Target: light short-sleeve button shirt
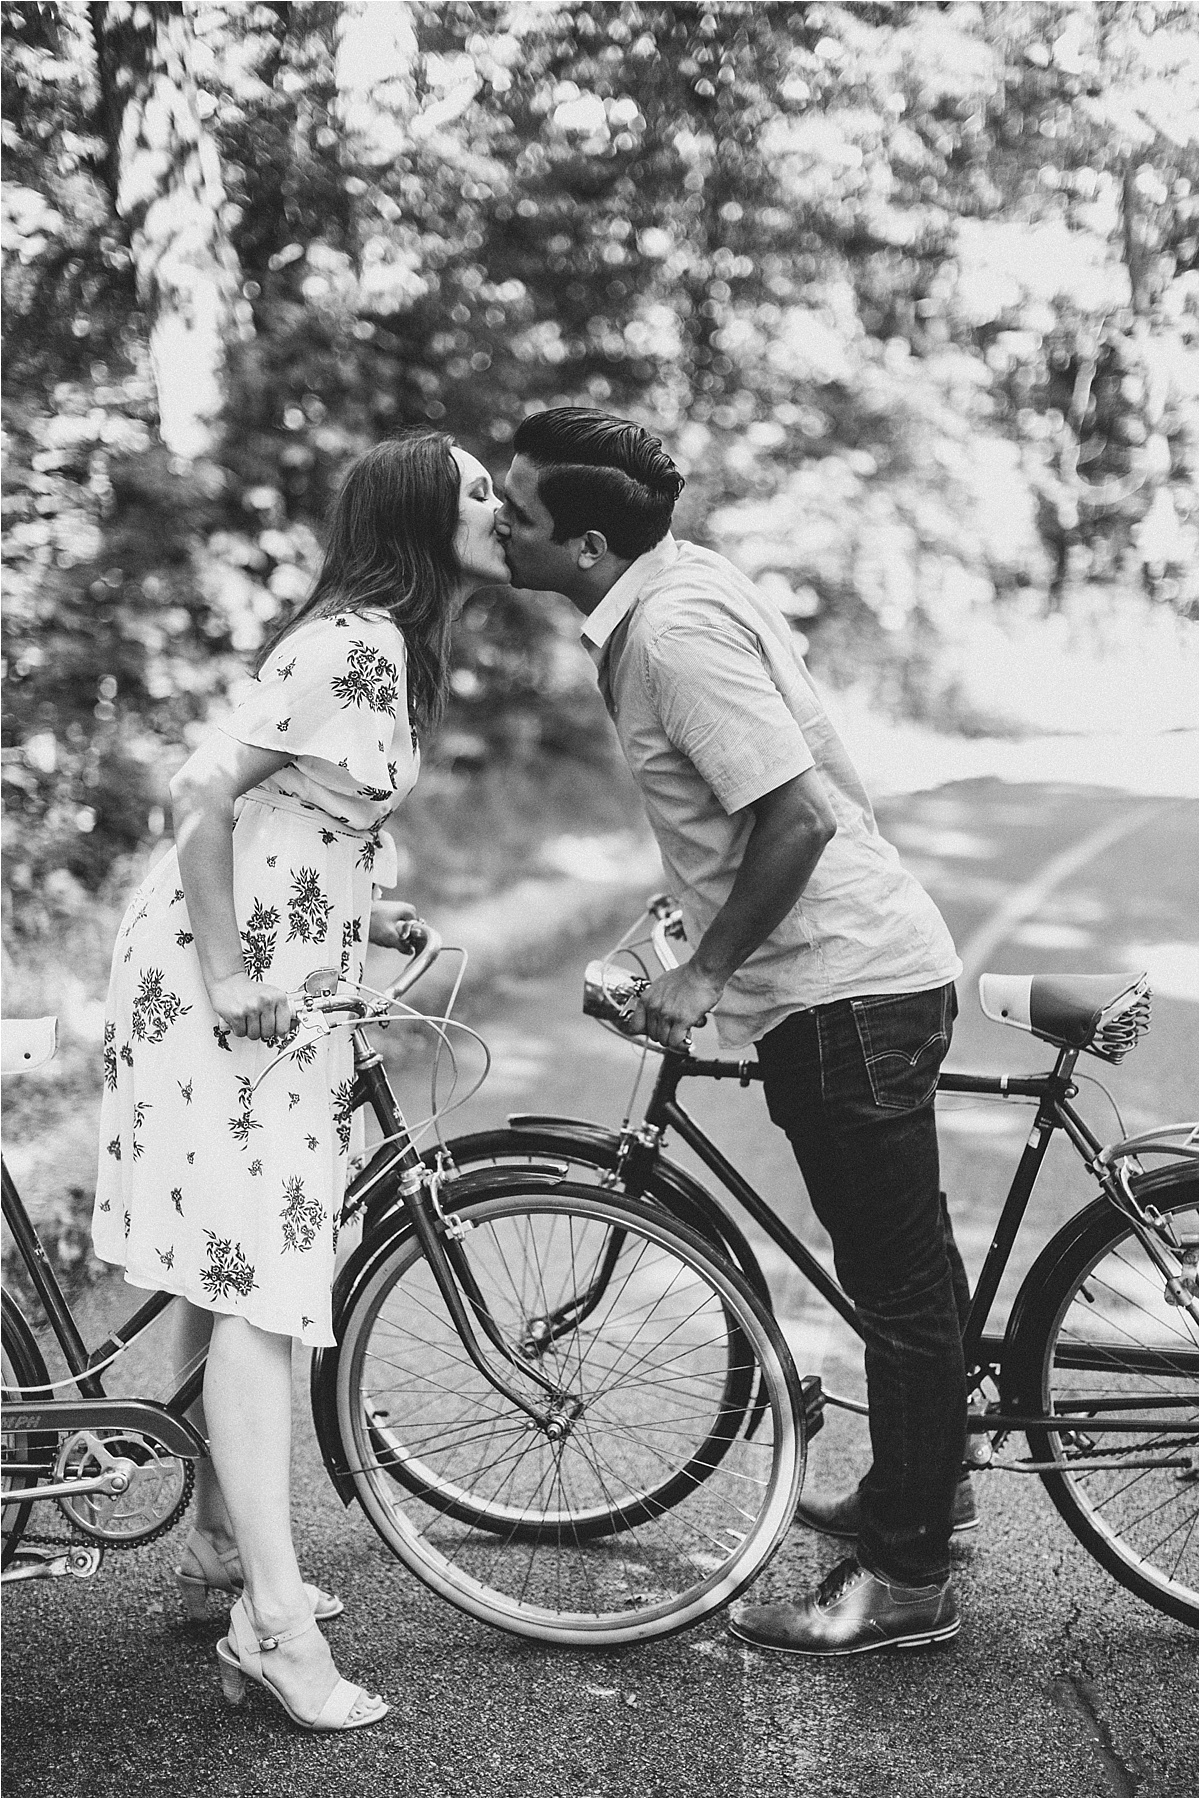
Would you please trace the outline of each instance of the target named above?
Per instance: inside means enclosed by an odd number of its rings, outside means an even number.
[[[811,768],[818,771],[838,827],[795,906],[731,979],[715,1011],[721,1042],[730,1051],[755,1042],[790,1014],[829,1002],[866,995],[927,991],[957,978],[962,969],[948,930],[936,906],[878,830],[870,800],[817,695],[784,614],[725,558],[669,535],[625,571],[587,620],[582,633],[660,848],[667,879],[681,904],[689,940],[695,945],[728,897],[754,824],[753,802]]]

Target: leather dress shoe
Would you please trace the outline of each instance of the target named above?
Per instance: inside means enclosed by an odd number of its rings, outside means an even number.
[[[860,1490],[856,1488],[849,1493],[836,1497],[802,1493],[795,1510],[793,1522],[833,1538],[850,1541],[858,1540],[860,1526]],[[965,1474],[955,1489],[951,1518],[952,1535],[960,1535],[978,1529],[980,1521],[970,1474]]]
[[[862,1567],[853,1557],[838,1564],[820,1586],[795,1604],[737,1605],[730,1609],[729,1628],[734,1635],[758,1649],[816,1656],[850,1655],[889,1647],[912,1648],[944,1642],[958,1633],[961,1622],[951,1582],[919,1586],[903,1585]]]

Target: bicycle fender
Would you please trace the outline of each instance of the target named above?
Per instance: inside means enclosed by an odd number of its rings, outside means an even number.
[[[723,1244],[760,1299],[770,1306],[770,1289],[753,1249],[739,1227],[703,1184],[673,1160],[659,1152],[654,1155],[653,1184],[643,1189],[626,1185],[623,1190],[632,1197],[646,1196],[663,1204],[683,1221]],[[510,1114],[507,1126],[515,1133],[541,1134],[561,1144],[565,1153],[572,1141],[600,1152],[616,1166],[622,1142],[619,1133],[593,1122],[559,1115]],[[483,1134],[459,1140],[464,1146],[496,1133]]]
[[[404,1205],[397,1192],[336,1277],[331,1300],[335,1345],[314,1350],[310,1374],[310,1399],[315,1432],[327,1472],[343,1504],[349,1505],[355,1496],[342,1447],[337,1417],[337,1375],[343,1324],[380,1261],[413,1232]],[[562,1182],[558,1171],[526,1169],[506,1174],[504,1170],[491,1167],[457,1177],[445,1191],[447,1213],[467,1202],[481,1189],[496,1197],[528,1193],[531,1187],[553,1188]]]
[[[1070,1218],[1043,1248],[1023,1281],[1011,1309],[1002,1347],[1000,1375],[1001,1406],[1018,1412],[1026,1402],[1021,1390],[1028,1360],[1023,1341],[1029,1319],[1035,1312],[1040,1295],[1054,1268],[1065,1255],[1075,1255],[1078,1243],[1094,1228],[1099,1218],[1118,1216],[1115,1206],[1107,1199],[1099,1196]],[[1196,1172],[1174,1163],[1133,1177],[1130,1183],[1139,1199],[1153,1201],[1156,1194],[1197,1182]]]

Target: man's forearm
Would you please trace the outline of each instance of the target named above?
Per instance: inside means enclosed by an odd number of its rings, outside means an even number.
[[[818,772],[814,769],[792,779],[754,804],[755,821],[729,895],[704,934],[691,961],[654,979],[639,999],[631,1015],[632,1032],[644,1032],[673,1049],[685,1045],[691,1026],[702,1022],[732,976],[780,923],[804,890],[828,842],[836,833],[836,822]]]
[[[722,987],[788,914],[803,892],[833,832],[817,821],[784,831],[765,818],[758,818],[747,842],[746,850],[729,896],[702,937],[692,960],[698,972]]]

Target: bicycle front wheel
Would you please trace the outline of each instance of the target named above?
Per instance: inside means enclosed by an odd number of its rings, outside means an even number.
[[[1121,1583],[1164,1613],[1197,1625],[1197,1321],[1180,1299],[1189,1284],[1194,1307],[1197,1239],[1197,1176],[1157,1176],[1138,1190],[1166,1222],[1155,1239],[1180,1285],[1174,1289],[1135,1231],[1107,1200],[1091,1205],[1049,1245],[1028,1279],[1033,1296],[1014,1343],[1019,1403],[1025,1411],[1063,1417],[1061,1426],[1027,1431],[1032,1458],[1061,1464],[1042,1477],[1054,1503],[1075,1535]],[[1099,1430],[1119,1420],[1129,1428]]]
[[[515,1367],[476,1329],[487,1364],[529,1399],[534,1417],[496,1389],[470,1359],[414,1238],[406,1235],[378,1250],[343,1324],[336,1373],[337,1415],[344,1453],[359,1500],[377,1531],[408,1568],[450,1602],[500,1629],[563,1644],[609,1646],[670,1633],[693,1623],[731,1600],[763,1567],[787,1530],[803,1476],[804,1441],[798,1382],[779,1329],[738,1274],[696,1235],[652,1208],[575,1186],[513,1194],[510,1181],[493,1197],[484,1188],[456,1211],[464,1231],[459,1244],[476,1299],[516,1360]],[[740,1434],[748,1391],[760,1382],[766,1399],[753,1437]],[[536,1370],[549,1382],[549,1393],[523,1370]]]

